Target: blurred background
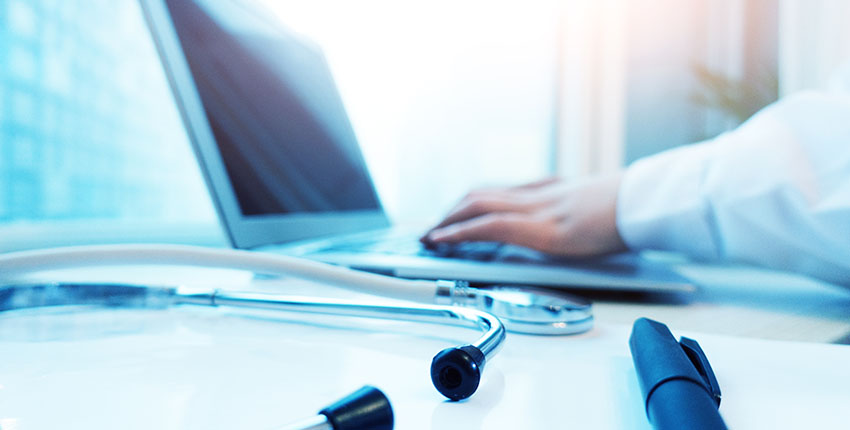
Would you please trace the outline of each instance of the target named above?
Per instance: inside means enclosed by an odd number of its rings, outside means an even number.
[[[573,178],[616,170],[643,156],[706,139],[731,129],[785,93],[824,86],[831,71],[850,55],[850,3],[842,0],[526,0],[522,1],[254,0],[264,3],[276,20],[318,42],[324,48],[386,209],[396,222],[427,222],[438,218],[471,187],[527,181],[554,174]],[[68,243],[146,240],[214,244],[224,240],[138,4],[133,0],[0,0],[0,250]]]

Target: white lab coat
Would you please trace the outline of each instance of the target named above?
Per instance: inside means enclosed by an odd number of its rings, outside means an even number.
[[[768,106],[735,130],[708,141],[674,149],[637,161],[626,170],[618,197],[617,226],[626,244],[633,249],[656,249],[678,251],[697,258],[738,260],[809,275],[840,284],[850,285],[850,67],[845,67],[828,91],[797,93]]]

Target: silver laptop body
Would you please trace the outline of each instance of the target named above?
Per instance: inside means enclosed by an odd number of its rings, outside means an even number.
[[[234,247],[297,255],[344,266],[396,276],[413,278],[465,280],[475,284],[515,284],[571,288],[651,291],[693,291],[694,285],[665,266],[631,254],[579,261],[562,260],[523,248],[491,243],[471,243],[452,248],[425,250],[415,239],[417,233],[390,228],[322,50],[273,21],[252,2],[232,0],[140,0],[186,128],[225,230]]]

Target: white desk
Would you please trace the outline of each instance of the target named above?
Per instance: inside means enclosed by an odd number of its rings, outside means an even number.
[[[213,429],[220,428],[269,429],[313,414],[327,403],[365,384],[377,385],[390,397],[397,415],[397,429],[648,428],[627,342],[632,315],[658,316],[678,334],[687,334],[699,340],[713,364],[725,396],[720,410],[732,428],[845,428],[850,419],[850,347],[812,343],[791,343],[693,333],[693,327],[732,327],[734,318],[760,325],[782,313],[786,300],[808,305],[825,301],[826,318],[790,312],[788,318],[802,318],[813,326],[829,327],[836,311],[849,302],[829,289],[806,295],[797,287],[786,289],[787,298],[767,295],[755,313],[736,315],[734,309],[762,295],[743,286],[718,295],[702,292],[686,304],[597,302],[597,327],[583,335],[568,337],[509,336],[504,349],[486,367],[480,390],[465,402],[449,403],[432,387],[428,373],[431,358],[442,348],[474,339],[475,332],[385,321],[369,322],[336,318],[310,318],[310,324],[301,323],[303,316],[249,315],[225,309],[182,308],[165,311],[102,311],[79,313],[0,314],[0,429],[111,428]],[[350,294],[301,282],[264,281],[251,283],[246,275],[226,271],[208,272],[202,279],[189,269],[124,269],[73,275],[113,280],[116,274],[135,280],[210,283],[216,286],[261,289],[287,289],[289,293]],[[723,310],[724,323],[703,325],[713,310]]]
[[[690,295],[651,297],[604,296],[595,302],[595,314],[598,320],[607,322],[629,324],[641,316],[657,319],[676,329],[764,339],[827,343],[850,343],[850,288],[840,287],[796,276],[744,267],[724,267],[686,263],[677,264],[678,271],[702,286],[698,292]]]

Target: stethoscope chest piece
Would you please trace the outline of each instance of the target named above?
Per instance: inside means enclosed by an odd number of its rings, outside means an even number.
[[[592,304],[587,300],[561,291],[527,286],[494,286],[483,288],[471,288],[465,282],[438,281],[437,303],[475,308],[496,315],[505,325],[507,330],[516,333],[540,335],[558,335],[577,334],[590,330],[593,325]]]

